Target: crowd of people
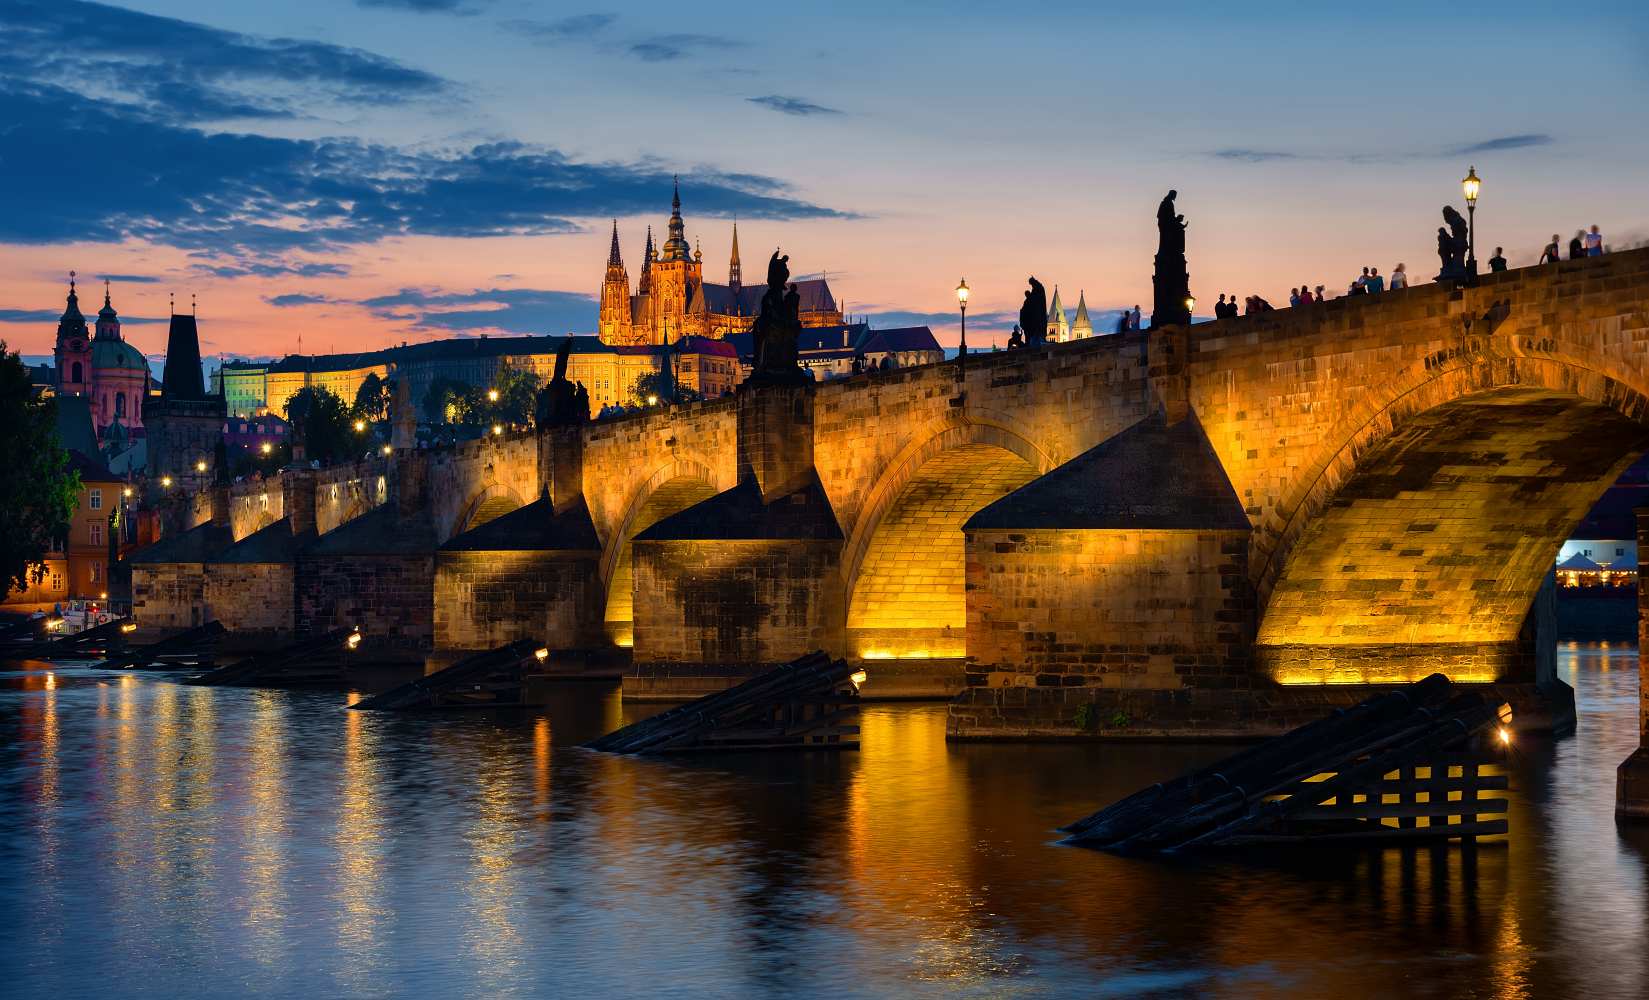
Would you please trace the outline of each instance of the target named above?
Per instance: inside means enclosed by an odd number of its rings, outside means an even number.
[[[1566,258],[1560,237],[1554,233],[1539,259],[1539,264],[1603,255],[1605,248],[1604,240],[1598,225],[1592,225],[1589,230],[1578,230],[1568,244]],[[1405,264],[1399,262],[1389,276],[1382,275],[1376,266],[1362,267],[1362,273],[1348,285],[1346,295],[1353,296],[1400,290],[1409,287],[1409,279]],[[1275,308],[1261,296],[1249,295],[1240,302],[1235,294],[1221,293],[1214,307],[1214,319],[1221,319],[1270,311]],[[1291,288],[1288,301],[1290,307],[1303,306],[1325,301],[1329,298],[1322,284],[1314,286],[1303,285]],[[1497,247],[1487,262],[1490,273],[1505,272],[1508,268],[1503,247]]]

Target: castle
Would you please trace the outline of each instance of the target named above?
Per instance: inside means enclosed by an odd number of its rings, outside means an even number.
[[[672,345],[686,335],[718,339],[751,330],[766,288],[765,284],[745,285],[742,281],[736,220],[733,229],[727,284],[714,284],[703,281],[702,252],[691,248],[685,237],[678,183],[674,192],[667,239],[656,251],[649,226],[637,287],[633,295],[620,249],[616,219],[599,302],[598,337],[606,344],[628,346]],[[803,327],[826,327],[842,324],[843,316],[824,278],[793,281],[800,298],[800,316]]]

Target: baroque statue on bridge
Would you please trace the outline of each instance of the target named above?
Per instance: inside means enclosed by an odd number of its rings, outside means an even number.
[[[540,390],[535,402],[535,422],[541,426],[556,426],[583,423],[589,421],[589,400],[587,391],[582,383],[573,383],[568,380],[567,373],[572,341],[571,336],[564,338],[557,351],[554,373],[551,381]]]
[[[1187,303],[1190,297],[1189,278],[1185,252],[1185,232],[1187,224],[1183,215],[1176,213],[1177,190],[1170,190],[1159,204],[1157,219],[1159,234],[1159,248],[1155,259],[1153,312],[1151,322],[1153,328],[1168,325],[1188,325],[1192,319]]]
[[[1019,328],[1027,345],[1034,348],[1042,345],[1046,338],[1048,321],[1048,307],[1045,287],[1032,275],[1028,279],[1029,289],[1025,294],[1025,298],[1019,316]]]
[[[1469,229],[1466,219],[1451,206],[1444,205],[1442,213],[1446,226],[1438,228],[1438,252],[1441,264],[1438,280],[1455,280],[1469,277],[1469,270],[1466,261],[1469,244]]]
[[[789,282],[788,257],[775,250],[768,264],[766,290],[761,300],[759,313],[752,330],[756,358],[753,372],[746,384],[755,385],[796,385],[810,383],[811,377],[798,364],[798,344],[802,331],[800,319],[800,295],[795,285]]]

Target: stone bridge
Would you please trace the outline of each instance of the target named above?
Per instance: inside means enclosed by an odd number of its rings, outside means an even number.
[[[733,398],[391,457],[334,470],[300,471],[194,504],[196,527],[135,558],[137,612],[159,621],[204,616],[296,633],[350,617],[440,657],[533,635],[557,649],[630,651],[626,694],[665,697],[709,689],[814,648],[875,662],[886,693],[953,693],[952,730],[960,735],[1070,731],[1085,704],[1119,719],[1216,711],[1261,713],[1292,689],[1316,692],[1408,679],[1442,668],[1461,681],[1533,685],[1551,681],[1549,572],[1560,543],[1617,474],[1649,445],[1649,249],[1486,276],[1471,288],[1431,285],[1204,324],[1079,341],[788,389],[743,389]],[[242,607],[252,567],[290,597]]]

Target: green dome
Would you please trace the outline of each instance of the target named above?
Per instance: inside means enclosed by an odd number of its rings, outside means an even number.
[[[130,344],[119,340],[105,339],[92,341],[92,366],[94,370],[105,370],[118,369],[148,371],[147,361],[139,351]]]

